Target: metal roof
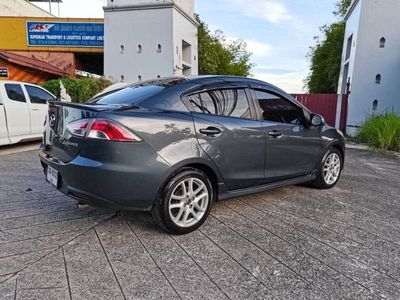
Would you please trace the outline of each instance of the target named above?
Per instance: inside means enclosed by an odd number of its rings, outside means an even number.
[[[56,67],[44,61],[33,58],[28,57],[19,55],[11,52],[5,51],[0,51],[0,58],[12,63],[22,66],[42,71],[48,73],[60,76],[68,76],[69,74],[63,70]]]

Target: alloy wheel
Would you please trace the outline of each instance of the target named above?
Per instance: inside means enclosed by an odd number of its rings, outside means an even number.
[[[209,201],[209,192],[205,183],[200,178],[190,177],[184,179],[177,184],[170,197],[168,207],[169,213],[172,220],[175,224],[181,227],[189,227],[194,225],[200,221],[206,213],[207,208]]]
[[[333,153],[329,154],[325,161],[323,168],[323,173],[324,181],[329,185],[333,185],[338,179],[340,175],[341,169],[341,161],[339,155],[336,153]]]

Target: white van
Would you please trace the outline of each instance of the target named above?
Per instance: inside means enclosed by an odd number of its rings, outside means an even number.
[[[7,145],[30,140],[41,139],[44,128],[44,123],[48,108],[47,102],[57,100],[55,96],[44,89],[36,85],[27,83],[12,81],[0,81],[0,145]]]

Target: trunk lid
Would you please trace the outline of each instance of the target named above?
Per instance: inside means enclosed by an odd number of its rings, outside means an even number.
[[[118,109],[120,106],[94,105],[80,104],[60,102],[51,102],[49,105],[49,110],[47,115],[43,142],[45,152],[54,158],[66,163],[77,157],[85,140],[82,138],[71,134],[67,128],[67,125],[72,122],[81,119],[94,118],[100,112]]]

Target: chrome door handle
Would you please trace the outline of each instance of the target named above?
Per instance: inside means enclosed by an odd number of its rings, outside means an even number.
[[[282,136],[283,135],[282,132],[281,132],[277,130],[275,130],[268,132],[268,134],[269,136],[277,138]]]
[[[214,136],[214,137],[219,135],[221,134],[221,130],[217,128],[213,127],[208,127],[204,129],[201,129],[199,130],[200,132],[201,133],[208,136]]]

